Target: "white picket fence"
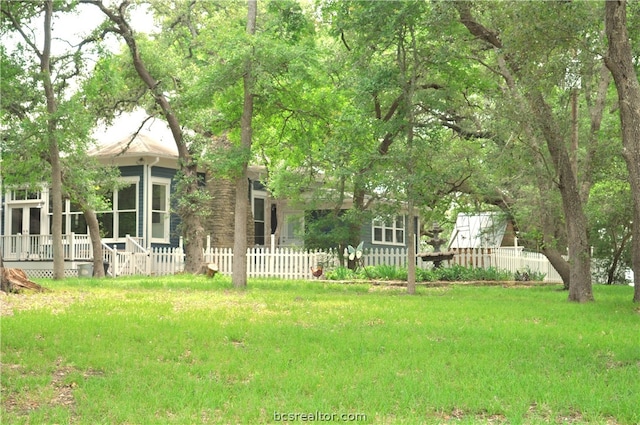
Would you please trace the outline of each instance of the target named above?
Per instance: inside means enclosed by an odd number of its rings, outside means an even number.
[[[337,252],[307,251],[297,247],[276,247],[273,237],[270,246],[249,248],[247,252],[247,277],[274,277],[288,279],[306,279],[312,277],[312,270],[322,264],[326,270],[338,266]],[[185,256],[182,248],[157,247],[146,249],[140,245],[138,240],[127,235],[124,251],[104,244],[102,252],[104,261],[109,264],[109,274],[113,276],[140,275],[169,275],[182,272],[184,268]],[[456,264],[468,267],[486,268],[491,267],[512,272],[525,271],[545,274],[545,281],[554,282],[561,282],[561,278],[546,258],[540,253],[526,252],[521,247],[505,248],[457,249],[453,259],[444,263],[445,266]],[[51,239],[50,235],[31,236],[27,235],[12,235],[0,237],[0,245],[5,261],[26,261],[35,264],[34,260],[41,262],[52,260]],[[386,265],[406,267],[407,261],[407,253],[405,248],[377,248],[368,250],[364,253],[363,261],[366,266]],[[87,235],[70,234],[64,237],[64,249],[65,259],[77,262],[88,262],[93,258],[92,247]],[[203,254],[205,263],[215,263],[222,274],[231,275],[233,255],[231,248],[217,249],[212,247],[208,238]],[[421,268],[430,268],[433,264],[417,260],[416,265]]]
[[[518,272],[540,273],[545,275],[544,282],[562,282],[561,277],[549,261],[543,254],[535,252],[524,251],[522,247],[502,247],[500,248],[475,248],[455,249],[456,254],[450,262],[450,264],[456,264],[467,267],[487,268],[491,267],[512,272]]]
[[[304,279],[312,277],[311,273],[320,263],[324,265],[328,263],[330,255],[320,251],[305,251],[298,248],[286,247],[273,249],[264,247],[256,247],[247,250],[247,276],[251,278],[256,277],[274,277],[286,279]],[[227,275],[232,274],[233,260],[233,252],[231,248],[209,248],[204,251],[204,262],[216,264],[220,273]]]
[[[247,277],[271,277],[287,279],[305,279],[312,278],[312,271],[322,264],[326,271],[339,265],[336,252],[309,251],[293,247],[277,247],[273,245],[269,247],[256,247],[247,249]],[[467,267],[490,268],[514,272],[544,273],[546,282],[561,282],[561,277],[542,254],[524,251],[520,248],[482,248],[478,249],[458,249],[452,260],[444,262],[444,267],[456,264]],[[180,248],[153,248],[146,257],[150,260],[149,270],[151,275],[166,275],[181,272],[184,268],[184,251]],[[367,250],[363,256],[363,264],[368,265],[387,265],[406,267],[407,261],[407,253],[405,248],[378,248]],[[231,248],[212,248],[208,242],[204,252],[204,262],[216,264],[220,273],[224,275],[231,275],[233,263],[233,252]],[[433,263],[417,260],[416,265],[420,268],[431,268]],[[137,269],[142,270],[143,266],[137,265]]]
[[[182,248],[159,247],[157,248],[153,248],[149,256],[150,262],[151,273],[155,275],[169,275],[178,273],[184,270],[184,263],[185,257]]]

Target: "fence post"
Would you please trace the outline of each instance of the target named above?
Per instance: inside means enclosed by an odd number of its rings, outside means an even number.
[[[68,235],[69,240],[70,260],[73,261],[75,260],[75,234],[76,233],[72,232]]]
[[[268,273],[269,276],[273,276],[275,273],[275,234],[271,234],[270,237],[270,245]]]
[[[153,250],[149,249],[146,254],[146,261],[145,271],[147,276],[151,276],[152,266],[153,257],[152,255],[152,251]]]
[[[117,250],[117,246],[115,243],[113,246],[113,264],[114,264],[113,269],[113,273],[114,279],[117,275],[121,274],[119,272],[119,256]]]

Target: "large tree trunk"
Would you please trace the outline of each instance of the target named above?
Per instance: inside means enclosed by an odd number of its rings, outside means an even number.
[[[613,284],[616,270],[617,270],[621,258],[629,240],[633,234],[630,232],[624,234],[619,245],[615,249],[613,254],[613,258],[608,270],[607,275],[607,284],[609,285]],[[612,239],[616,240],[616,234],[612,235]]]
[[[64,257],[62,237],[62,215],[63,211],[62,190],[62,168],[60,162],[59,146],[56,133],[57,127],[57,103],[51,78],[51,66],[50,62],[52,33],[53,0],[47,0],[45,4],[44,45],[40,59],[41,76],[45,93],[47,109],[47,135],[49,147],[49,162],[51,166],[52,180],[51,188],[52,210],[52,223],[51,227],[53,250],[53,279],[64,279]]]
[[[408,245],[407,246],[407,268],[408,272],[407,279],[407,293],[413,295],[416,293],[416,255],[415,238],[414,234],[416,233],[414,214],[415,209],[413,200],[409,198],[408,205],[407,232],[406,236]]]
[[[211,199],[209,206],[211,212],[205,223],[205,235],[211,236],[211,248],[233,248],[234,244],[235,228],[235,222],[236,182],[225,178],[217,178],[209,176],[206,187]],[[254,218],[248,203],[246,208],[246,240],[247,246],[253,246],[255,241]]]
[[[640,140],[640,85],[633,62],[634,58],[627,29],[626,7],[628,2],[622,0],[617,1],[605,1],[605,27],[608,40],[608,51],[605,62],[612,74],[617,88],[619,102],[623,144],[623,153],[628,169],[634,208],[632,236],[632,264],[635,280],[635,285],[633,301],[640,304]]]
[[[247,288],[247,273],[246,269],[247,259],[246,255],[247,247],[247,225],[246,218],[248,211],[248,189],[247,170],[248,162],[244,161],[241,173],[236,182],[235,227],[233,270],[232,281],[235,288]],[[253,90],[254,80],[252,69],[252,59],[248,58],[245,64],[243,80],[244,93],[243,110],[241,120],[241,146],[250,153],[252,142],[252,124],[254,100]],[[257,0],[248,0],[248,6],[246,32],[250,35],[254,35],[256,31]]]
[[[232,283],[235,288],[246,288],[247,284],[247,242],[246,238],[247,232],[247,227],[245,218],[248,210],[248,185],[245,171],[242,177],[236,181],[236,193],[235,210],[234,229],[235,235],[234,239],[232,277]]]
[[[545,245],[542,249],[542,253],[543,253],[560,276],[564,284],[564,289],[569,290],[570,286],[570,282],[571,276],[569,263],[563,258],[561,253],[556,249]]]
[[[570,266],[566,259],[562,256],[559,246],[565,246],[560,242],[566,239],[566,226],[562,226],[557,223],[558,218],[554,213],[555,208],[550,205],[550,201],[547,197],[552,188],[552,183],[539,174],[537,178],[538,182],[537,186],[540,192],[539,204],[538,207],[540,219],[540,225],[542,233],[541,250],[551,264],[561,277],[564,287],[563,289],[568,291],[570,287]],[[538,163],[538,167],[544,166]]]
[[[201,220],[200,209],[205,205],[192,205],[181,201],[178,212],[182,220],[181,224],[184,244],[185,256],[185,272],[197,274],[202,273],[202,265],[204,261],[204,252],[203,252],[205,233]],[[197,199],[196,192],[200,191],[198,185],[197,166],[186,150],[184,154],[188,162],[182,164],[183,175],[181,178],[185,179],[184,192],[182,195],[189,199]]]
[[[94,277],[105,277],[104,262],[102,252],[102,247],[99,223],[96,215],[94,211],[88,208],[83,208],[83,212],[89,231],[93,253],[93,273]]]
[[[591,273],[591,255],[588,234],[588,223],[584,210],[576,175],[573,171],[567,145],[555,123],[550,109],[540,93],[533,91],[529,96],[534,119],[538,125],[546,141],[547,147],[553,161],[554,168],[558,176],[558,185],[561,195],[564,214],[567,227],[567,232],[569,251],[570,274],[569,300],[579,302],[593,301]]]
[[[62,218],[63,210],[62,189],[61,168],[57,141],[55,135],[49,134],[50,148],[50,159],[52,175],[51,195],[52,207],[52,225],[51,229],[52,233],[53,253],[53,279],[64,279],[64,256],[62,236]],[[55,124],[49,126],[51,131]]]

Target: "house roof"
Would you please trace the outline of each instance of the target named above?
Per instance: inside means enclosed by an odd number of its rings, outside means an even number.
[[[90,155],[107,159],[122,158],[157,157],[173,160],[178,158],[177,148],[171,132],[166,122],[159,118],[150,117],[148,113],[139,107],[133,111],[120,114],[108,123],[104,123],[94,128],[93,137],[97,142],[97,146],[89,151]]]
[[[487,212],[475,214],[459,213],[449,243],[449,248],[473,248],[500,247],[507,227],[507,221],[501,214],[492,212]]]
[[[114,142],[104,142],[89,152],[90,155],[100,157],[126,157],[152,155],[153,156],[168,158],[178,158],[178,152],[175,143],[170,143],[161,139],[157,139],[147,133],[139,132],[140,133],[130,135]]]

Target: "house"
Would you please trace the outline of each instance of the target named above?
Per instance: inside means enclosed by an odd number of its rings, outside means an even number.
[[[124,251],[135,249],[141,253],[149,249],[179,247],[179,216],[171,209],[175,199],[178,151],[170,136],[155,129],[145,128],[136,133],[112,138],[103,138],[102,142],[88,153],[102,163],[118,166],[124,186],[108,195],[111,206],[108,210],[96,212],[103,232],[103,244],[109,249]],[[50,225],[52,214],[48,188],[44,185],[40,190],[6,189],[2,199],[0,215],[0,247],[9,267],[19,267],[29,270],[51,268],[52,246]],[[248,171],[251,220],[249,245],[269,246],[272,234],[278,230],[279,239],[276,243],[281,246],[304,246],[305,220],[314,215],[302,207],[294,207],[285,202],[272,200],[263,183],[267,171],[261,166],[251,166]],[[67,199],[63,209],[63,228],[66,265],[72,275],[80,263],[90,261],[93,257],[85,220],[79,208]],[[406,247],[410,240],[406,232],[408,217],[403,213],[394,217],[376,219],[362,226],[361,236],[366,248],[379,247]],[[12,262],[30,262],[21,266]],[[349,208],[348,201],[342,208]],[[416,216],[416,230],[419,223]],[[282,221],[279,230],[278,220]]]
[[[512,247],[516,245],[516,239],[513,225],[509,219],[503,214],[495,212],[483,212],[474,214],[466,213],[459,213],[449,241],[448,249],[483,248]]]
[[[116,165],[120,168],[123,180],[132,184],[114,195],[114,207],[109,218],[113,217],[113,224],[104,222],[103,227],[113,226],[113,230],[103,239],[110,244],[121,244],[126,234],[138,240],[143,247],[167,246],[176,247],[179,242],[179,218],[170,208],[174,200],[175,178],[178,167],[178,153],[170,132],[161,120],[147,126],[133,139],[130,134],[118,137],[102,137],[103,144],[91,153],[103,163]],[[272,199],[264,183],[267,177],[266,167],[253,165],[248,167],[250,213],[248,231],[248,246],[270,246],[271,235],[278,234],[277,245],[303,247],[306,222],[324,211],[321,207],[309,212],[309,204],[301,206],[285,201]],[[365,243],[365,248],[382,247],[406,247],[410,239],[406,234],[408,216],[399,213],[396,217],[376,219],[362,226],[361,238]],[[126,210],[121,210],[119,198],[132,199],[134,193],[137,200],[135,208],[130,202]],[[133,215],[133,210],[137,211],[136,226],[120,219],[125,214]],[[207,233],[215,236],[216,225],[204,222]],[[211,220],[221,220],[216,213],[220,206],[212,205]],[[215,197],[219,197],[220,187],[207,188]],[[352,206],[347,199],[342,206],[344,211]],[[226,220],[227,232],[234,224]],[[226,246],[232,245],[226,237]],[[415,229],[419,229],[417,217]],[[123,190],[130,195],[121,195]]]
[[[373,248],[406,248],[411,239],[407,233],[409,216],[401,210],[395,214],[375,216],[369,221],[362,224],[359,230],[359,238],[365,250]],[[299,226],[300,231],[313,227],[315,232],[315,237],[305,237],[296,241],[301,245],[308,243],[313,248],[328,249],[322,243],[323,235],[332,230],[333,224],[331,220],[323,220],[333,212],[331,206],[316,206],[304,212],[304,216]],[[349,198],[344,200],[338,217],[353,207],[353,200]],[[419,218],[414,215],[414,228],[417,236],[419,232]],[[346,240],[340,240],[339,243],[346,243]],[[346,231],[337,233],[345,234]],[[302,214],[298,211],[298,217]],[[420,239],[416,236],[415,241]]]

